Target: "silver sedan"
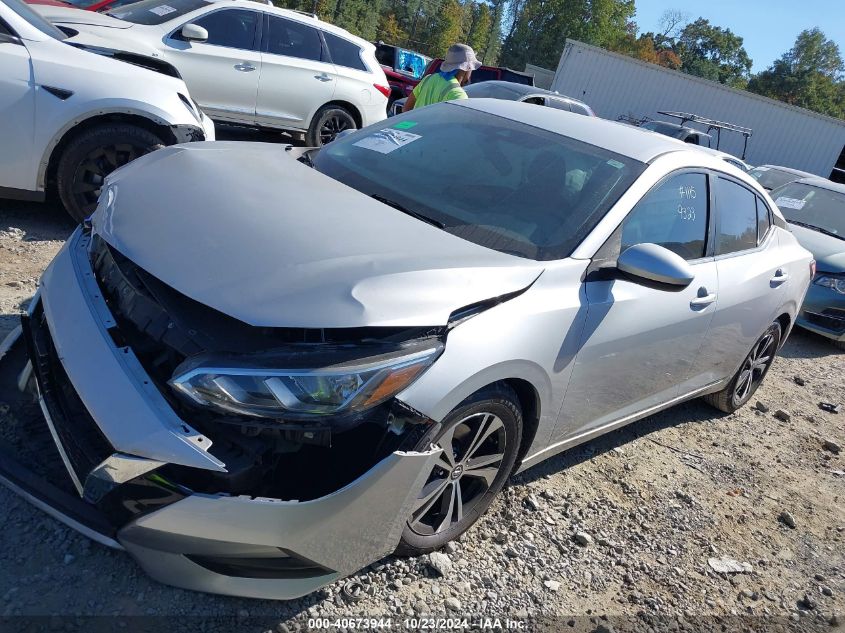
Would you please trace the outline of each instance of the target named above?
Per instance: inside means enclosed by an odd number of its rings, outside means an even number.
[[[780,212],[756,181],[720,159],[650,132],[554,109],[498,100],[473,99],[424,107],[312,151],[249,143],[209,143],[169,147],[141,158],[110,176],[93,218],[75,232],[47,270],[20,330],[2,348],[20,386],[40,403],[7,441],[16,450],[0,455],[0,480],[50,513],[103,543],[125,550],[160,581],[196,590],[257,597],[290,598],[308,593],[391,552],[415,555],[436,549],[471,527],[511,475],[560,452],[685,400],[701,397],[722,411],[733,411],[749,402],[793,326],[813,272],[813,258],[790,233]],[[58,450],[35,450],[28,436],[52,437]]]

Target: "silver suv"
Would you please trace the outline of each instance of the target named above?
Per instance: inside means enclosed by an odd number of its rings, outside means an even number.
[[[725,412],[744,406],[759,386],[795,320],[812,274],[812,258],[787,229],[781,214],[757,182],[718,158],[629,126],[552,109],[498,100],[474,99],[426,107],[344,137],[317,151],[244,143],[174,146],[143,157],[110,176],[92,223],[74,234],[47,270],[17,342],[9,338],[5,363],[25,369],[19,380],[39,401],[0,462],[0,478],[50,512],[101,541],[127,550],[150,575],[164,582],[197,590],[270,598],[298,597],[394,551],[414,555],[436,549],[474,524],[510,475],[571,447],[687,399],[701,397]],[[46,424],[63,461],[26,440]]]

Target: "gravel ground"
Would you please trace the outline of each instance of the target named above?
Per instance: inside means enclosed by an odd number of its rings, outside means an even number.
[[[570,630],[771,630],[777,627],[828,631],[843,620],[845,603],[845,456],[837,449],[845,444],[845,415],[821,411],[819,401],[845,402],[845,355],[817,336],[795,331],[756,397],[762,411],[749,406],[733,415],[719,414],[698,400],[679,406],[550,460],[515,478],[478,524],[444,552],[417,559],[387,559],[306,598],[288,602],[236,599],[175,589],[149,580],[129,557],[89,541],[1,488],[0,500],[0,630],[116,630],[290,631],[307,629],[309,619],[366,616],[392,619],[394,628],[419,615],[464,618],[475,627]],[[0,334],[10,330],[36,287],[37,278],[73,228],[60,212],[43,205],[0,202]],[[16,413],[0,404],[0,422]],[[720,564],[734,565],[735,572],[716,571]]]

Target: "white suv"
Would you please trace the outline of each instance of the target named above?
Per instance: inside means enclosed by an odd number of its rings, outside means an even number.
[[[66,33],[44,19],[19,0],[0,0],[0,197],[42,201],[47,191],[54,187],[69,214],[80,221],[93,212],[104,179],[111,171],[137,157],[165,145],[196,140],[214,140],[214,125],[193,103],[182,79],[164,74],[168,65],[138,56],[118,55],[116,59],[68,44]],[[138,65],[159,68],[158,73]]]
[[[312,16],[247,0],[141,0],[104,15],[81,10],[41,5],[37,9],[53,21],[80,32],[71,40],[158,57],[176,67],[201,107],[215,120],[305,133],[307,145],[318,146],[333,139],[341,130],[363,127],[384,119],[390,89],[385,75],[375,57],[375,46]]]

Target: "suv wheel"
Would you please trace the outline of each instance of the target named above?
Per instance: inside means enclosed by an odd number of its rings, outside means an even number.
[[[306,145],[310,147],[320,147],[334,140],[340,132],[350,129],[357,129],[356,121],[349,111],[340,106],[327,105],[319,109],[313,118],[306,134]]]
[[[726,387],[718,392],[704,396],[704,400],[709,404],[722,411],[729,413],[736,411],[748,402],[762,382],[773,362],[781,341],[781,325],[775,320],[755,343],[739,369]]]
[[[466,400],[448,415],[434,437],[424,437],[418,445],[417,450],[427,450],[431,443],[443,448],[443,453],[430,474],[408,518],[396,554],[415,556],[435,550],[461,534],[477,521],[501,489],[513,469],[521,439],[522,421],[517,395],[505,385],[483,389]]]
[[[109,124],[95,127],[80,134],[71,140],[64,149],[57,166],[57,186],[58,194],[66,210],[76,222],[81,222],[95,210],[100,191],[106,176],[118,168],[141,156],[164,146],[162,139],[144,128],[129,124]]]

